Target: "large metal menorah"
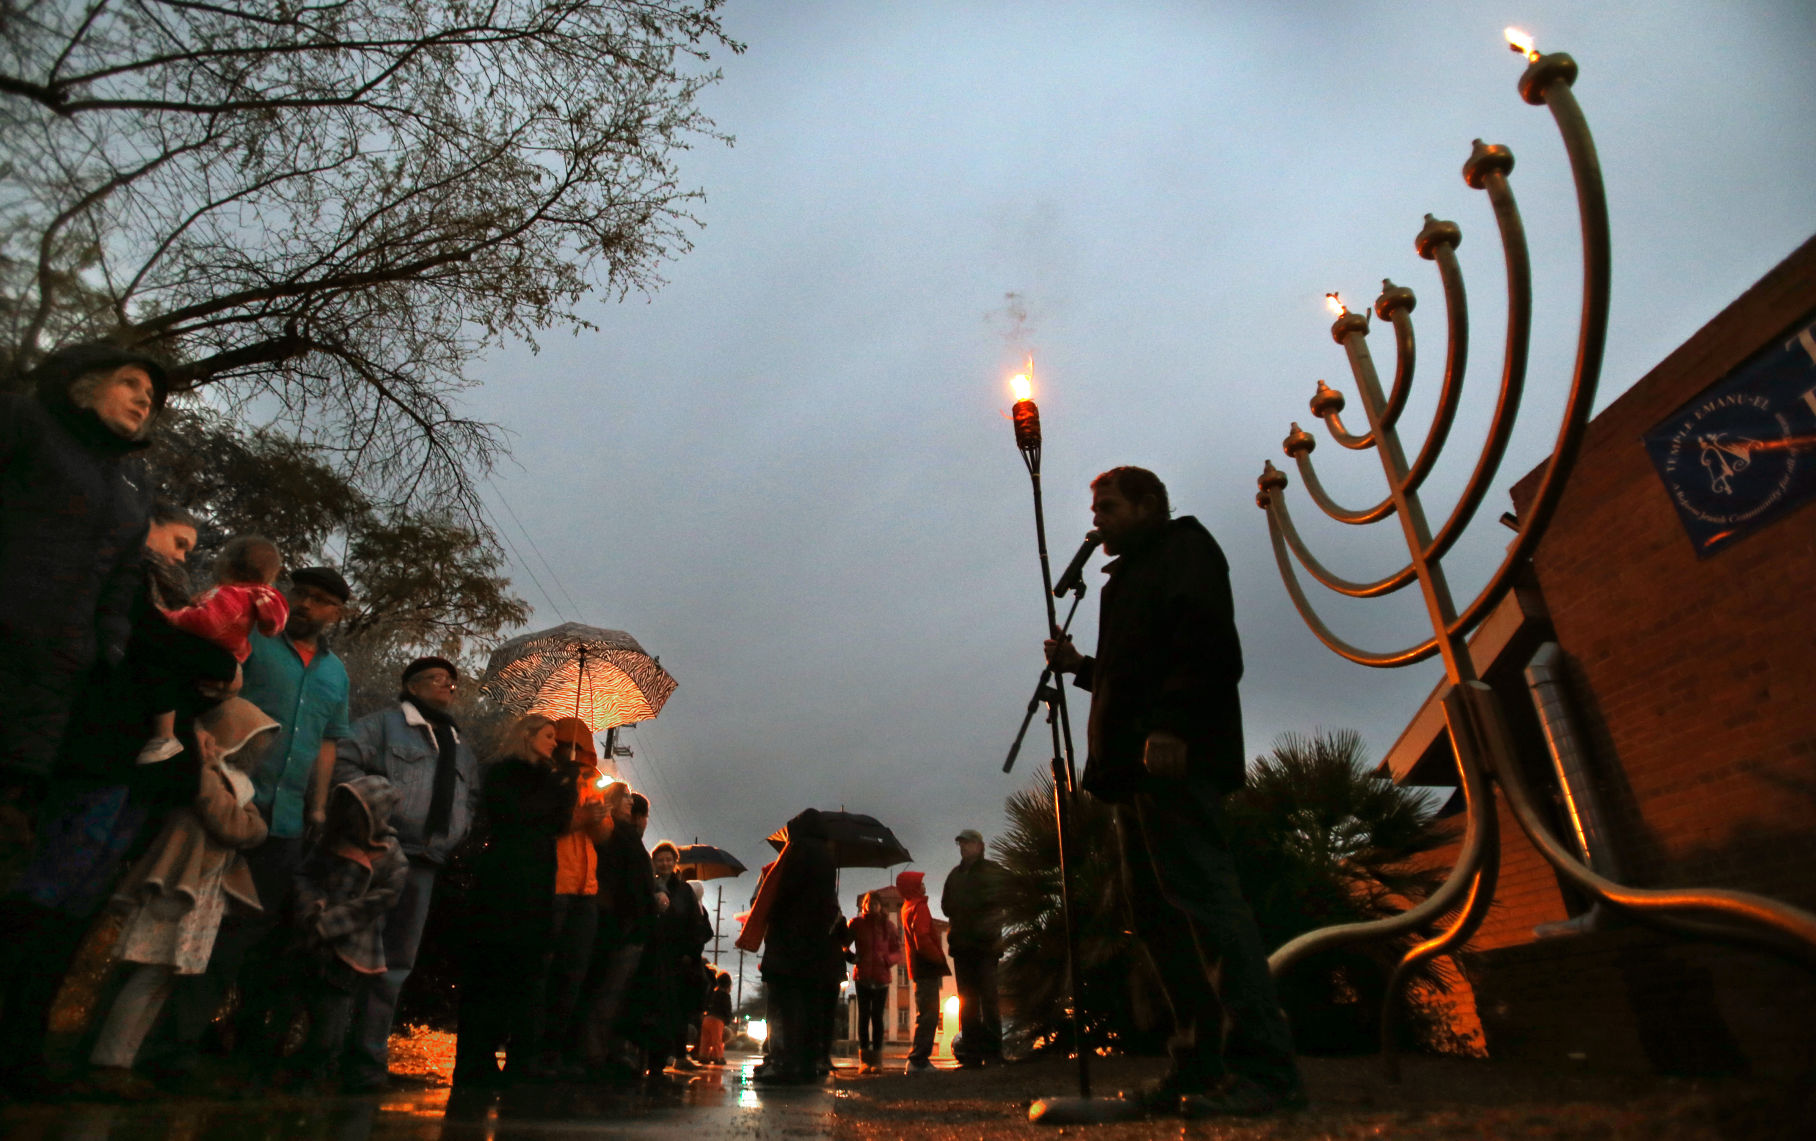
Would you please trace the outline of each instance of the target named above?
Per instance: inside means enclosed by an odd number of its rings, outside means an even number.
[[[1519,825],[1541,855],[1582,891],[1642,921],[1676,931],[1743,942],[1816,965],[1816,914],[1762,896],[1723,889],[1643,889],[1624,885],[1595,872],[1555,837],[1521,775],[1498,695],[1475,676],[1466,640],[1505,596],[1551,520],[1577,455],[1597,385],[1608,318],[1610,243],[1607,207],[1595,145],[1572,89],[1578,67],[1570,55],[1530,52],[1518,89],[1527,103],[1551,108],[1574,175],[1582,228],[1583,300],[1573,375],[1563,420],[1534,499],[1499,567],[1473,599],[1459,609],[1441,566],[1472,520],[1499,468],[1517,413],[1527,367],[1531,309],[1530,268],[1523,227],[1508,180],[1514,161],[1508,148],[1477,142],[1462,172],[1468,186],[1487,192],[1499,228],[1507,275],[1508,325],[1498,400],[1484,447],[1454,509],[1433,534],[1419,494],[1447,439],[1461,396],[1470,329],[1457,250],[1460,228],[1428,216],[1414,248],[1438,268],[1447,307],[1448,349],[1434,420],[1415,459],[1408,464],[1398,430],[1414,374],[1413,291],[1385,281],[1373,311],[1393,327],[1397,359],[1391,389],[1385,395],[1368,348],[1368,315],[1342,311],[1331,332],[1347,354],[1368,427],[1360,434],[1344,428],[1344,396],[1320,381],[1310,406],[1336,443],[1350,450],[1375,450],[1386,476],[1386,498],[1356,510],[1337,504],[1322,485],[1311,461],[1315,438],[1295,424],[1283,443],[1313,501],[1332,519],[1358,526],[1397,517],[1410,555],[1409,564],[1374,582],[1353,582],[1328,571],[1302,542],[1286,506],[1287,477],[1268,461],[1257,483],[1282,578],[1303,619],[1326,646],[1346,659],[1372,667],[1402,667],[1439,655],[1447,672],[1441,698],[1465,804],[1466,831],[1456,865],[1439,888],[1421,903],[1393,917],[1311,931],[1278,948],[1269,961],[1274,973],[1343,941],[1430,933],[1403,956],[1388,982],[1382,1020],[1382,1046],[1390,1074],[1398,1077],[1391,1030],[1398,993],[1414,967],[1463,945],[1482,922],[1494,895],[1501,851],[1492,788],[1497,783]],[[1295,560],[1323,586],[1351,598],[1377,598],[1418,583],[1433,633],[1416,644],[1383,653],[1358,648],[1334,634],[1311,607],[1294,568]]]

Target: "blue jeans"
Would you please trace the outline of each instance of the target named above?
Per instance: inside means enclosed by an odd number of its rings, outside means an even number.
[[[429,912],[439,867],[412,861],[404,888],[384,921],[383,938],[387,969],[384,974],[366,980],[355,995],[351,1014],[353,1033],[347,1061],[348,1076],[356,1080],[383,1076],[388,1070],[388,1041],[392,1030],[398,996],[412,970]]]

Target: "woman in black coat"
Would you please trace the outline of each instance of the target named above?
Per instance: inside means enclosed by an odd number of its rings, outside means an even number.
[[[552,720],[532,713],[519,719],[507,732],[500,758],[488,766],[481,786],[486,842],[474,862],[474,886],[470,892],[467,955],[462,974],[454,1078],[456,1085],[481,1086],[519,1075],[534,1061],[541,1036],[541,995],[545,985],[556,870],[556,839],[568,828],[577,800],[577,785],[554,766],[552,759],[557,740]],[[502,1045],[508,1052],[507,1068],[501,1076],[494,1055]]]
[[[50,775],[75,702],[96,664],[117,665],[125,652],[131,603],[139,583],[140,552],[152,507],[152,485],[138,453],[148,446],[153,423],[165,400],[166,380],[162,366],[150,356],[92,343],[53,352],[24,380],[34,394],[0,393],[0,798],[29,814]]]

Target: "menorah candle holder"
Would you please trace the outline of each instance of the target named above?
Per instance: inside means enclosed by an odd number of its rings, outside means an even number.
[[[1578,66],[1567,53],[1541,54],[1522,44],[1529,63],[1518,84],[1524,101],[1551,109],[1570,162],[1578,201],[1583,251],[1583,297],[1571,385],[1555,442],[1516,538],[1483,588],[1460,607],[1443,572],[1443,561],[1472,521],[1504,458],[1525,383],[1531,320],[1531,274],[1524,229],[1509,181],[1515,159],[1506,147],[1477,142],[1461,173],[1469,187],[1486,192],[1500,233],[1507,278],[1508,320],[1497,401],[1485,444],[1454,508],[1434,533],[1419,494],[1446,442],[1461,398],[1470,324],[1457,252],[1461,229],[1428,215],[1413,245],[1419,256],[1436,264],[1446,303],[1448,348],[1433,420],[1417,453],[1409,463],[1398,430],[1415,375],[1414,292],[1385,279],[1372,311],[1393,330],[1396,357],[1391,386],[1384,391],[1368,346],[1370,318],[1340,307],[1330,333],[1346,353],[1367,428],[1354,433],[1343,424],[1344,396],[1320,380],[1309,407],[1339,447],[1377,453],[1388,490],[1380,501],[1358,510],[1338,504],[1320,482],[1311,459],[1317,439],[1294,422],[1283,444],[1312,500],[1329,518],[1357,526],[1398,519],[1410,562],[1383,578],[1361,583],[1333,574],[1303,544],[1287,507],[1288,477],[1268,461],[1258,482],[1257,504],[1265,511],[1281,577],[1302,618],[1328,648],[1350,661],[1379,668],[1404,667],[1438,655],[1446,668],[1441,700],[1458,770],[1467,826],[1456,864],[1438,890],[1405,912],[1384,919],[1328,927],[1301,935],[1275,951],[1269,965],[1277,975],[1299,960],[1347,941],[1426,933],[1402,958],[1388,982],[1381,1023],[1383,1053],[1391,1077],[1398,1078],[1391,1028],[1399,992],[1415,967],[1464,944],[1479,927],[1494,896],[1501,852],[1492,792],[1497,785],[1530,843],[1564,878],[1591,897],[1655,927],[1752,944],[1816,966],[1816,915],[1764,896],[1722,889],[1646,889],[1630,887],[1599,874],[1556,838],[1522,777],[1498,695],[1475,675],[1466,640],[1508,593],[1520,568],[1531,558],[1556,509],[1580,448],[1599,378],[1608,318],[1610,251],[1608,209],[1593,139],[1573,91]],[[1309,603],[1295,564],[1325,587],[1348,598],[1378,598],[1418,584],[1432,633],[1406,647],[1381,652],[1356,647],[1333,633]]]

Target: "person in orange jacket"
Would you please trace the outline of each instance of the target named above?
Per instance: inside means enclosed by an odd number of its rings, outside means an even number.
[[[896,886],[903,898],[901,918],[910,979],[913,983],[916,1018],[914,1039],[907,1066],[908,1073],[931,1070],[931,1056],[940,1018],[940,980],[951,973],[939,936],[934,927],[929,903],[924,886],[924,872],[904,871],[896,876]]]

